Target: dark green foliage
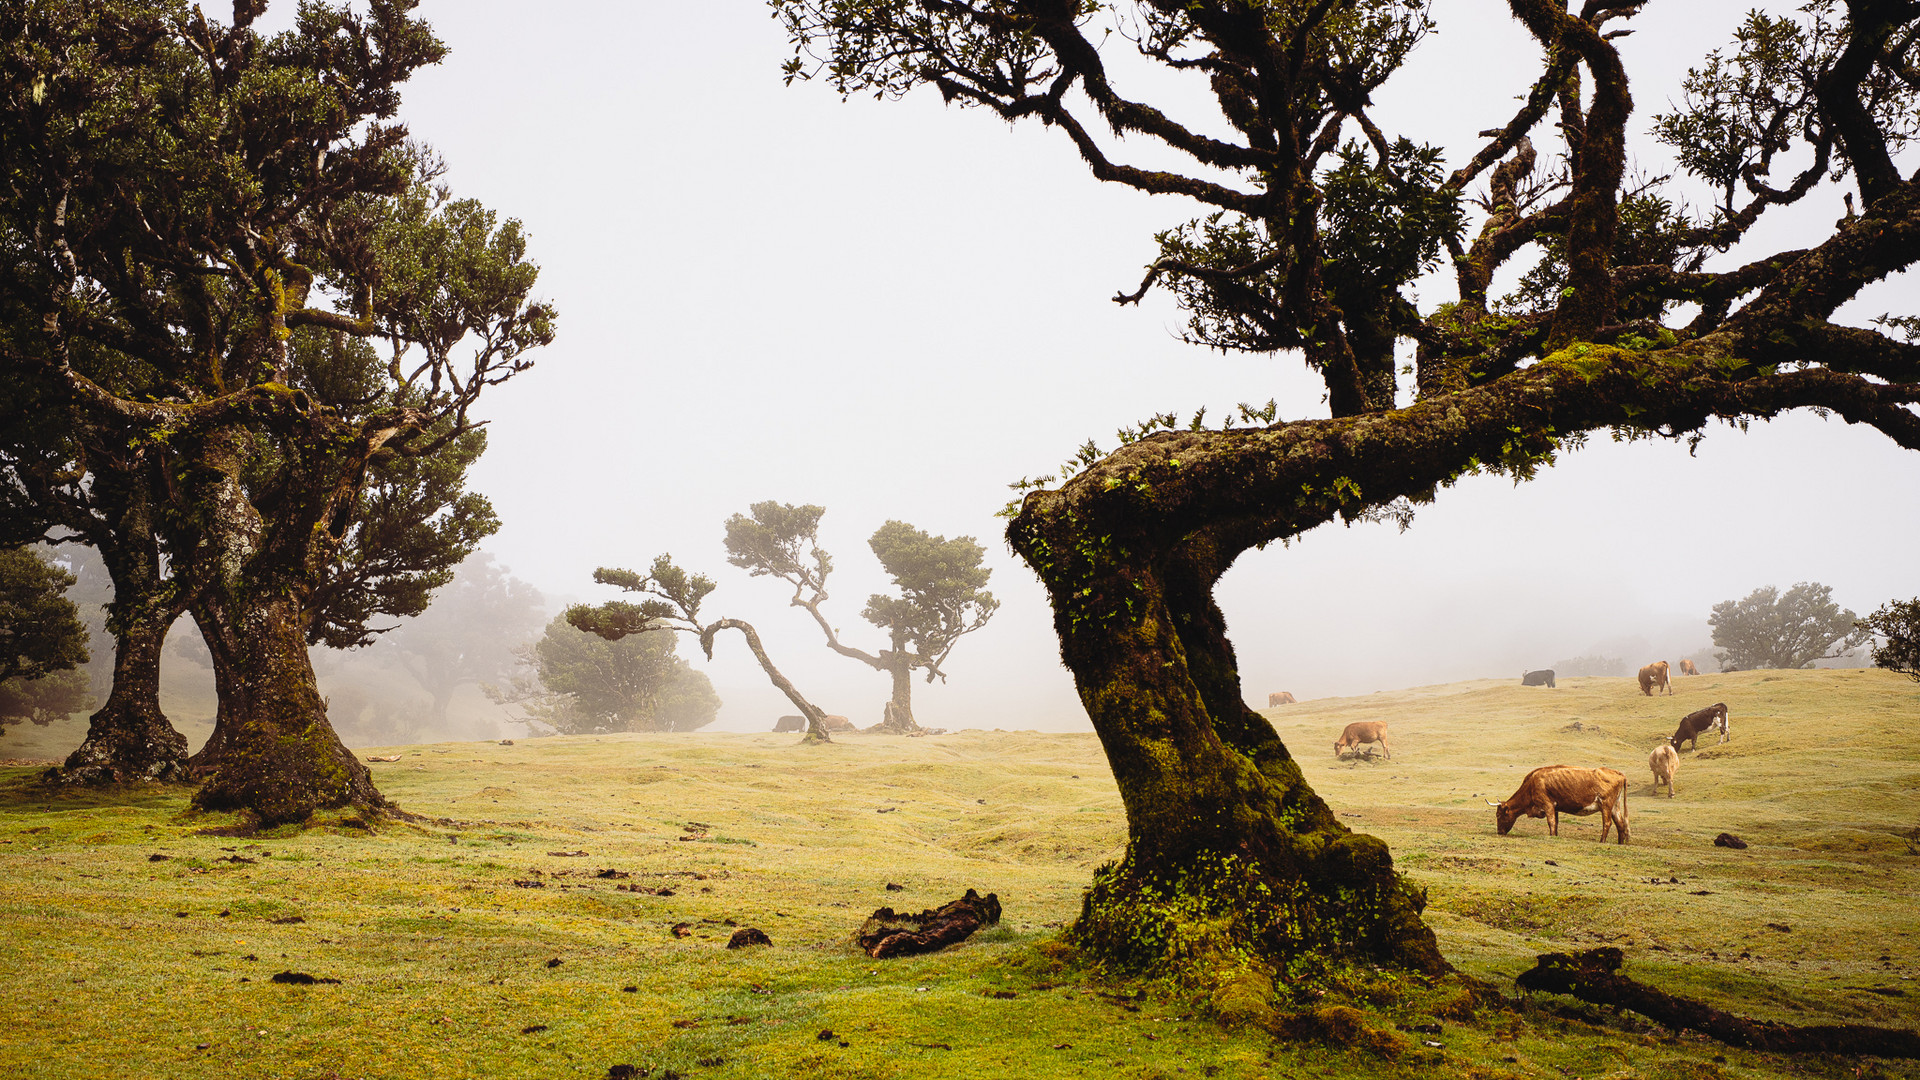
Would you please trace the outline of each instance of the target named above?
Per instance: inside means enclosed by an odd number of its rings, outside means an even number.
[[[1683,80],[1684,109],[1655,116],[1654,135],[1672,148],[1684,169],[1721,190],[1723,216],[1735,217],[1735,192],[1743,184],[1764,193],[1775,159],[1803,141],[1814,143],[1815,159],[1802,175],[1808,183],[1819,178],[1835,149],[1833,134],[1819,114],[1818,83],[1836,64],[1849,41],[1848,19],[1837,0],[1813,0],[1800,9],[1806,17],[1774,16],[1753,9],[1736,29],[1734,52],[1711,51]],[[1911,76],[1904,83],[1896,66],[1874,66],[1851,92],[1880,131],[1888,150],[1896,152],[1920,133],[1920,113],[1914,109]],[[1832,171],[1843,175],[1845,165],[1835,162]]]
[[[74,604],[64,596],[65,590],[76,583],[76,578],[25,548],[0,548],[0,683],[16,680],[35,680],[59,671],[72,670],[88,662],[87,635]]]
[[[0,726],[27,720],[43,725],[89,707],[92,700],[88,677],[80,667],[89,661],[88,635],[74,603],[63,594],[77,579],[28,548],[0,548]]]
[[[1466,224],[1459,192],[1445,184],[1442,150],[1402,138],[1393,143],[1382,161],[1359,142],[1349,142],[1338,152],[1339,165],[1321,175],[1324,274],[1337,295],[1357,304],[1396,288],[1433,268],[1444,245],[1456,244]]]
[[[487,446],[485,429],[473,429],[448,439],[438,451],[424,455],[391,454],[378,457],[369,467],[367,481],[350,512],[352,521],[312,600],[315,615],[308,629],[308,642],[345,649],[368,644],[394,624],[375,625],[378,616],[414,616],[426,610],[434,593],[454,579],[456,568],[475,551],[481,541],[498,530],[500,522],[486,496],[465,490],[466,472]]]
[[[1831,588],[1822,584],[1802,582],[1782,594],[1773,586],[1758,588],[1745,599],[1714,604],[1709,621],[1713,631],[1713,643],[1722,650],[1715,655],[1724,671],[1805,668],[1817,659],[1833,656],[1865,643],[1871,636],[1856,627],[1857,615],[1831,602]]]
[[[1667,198],[1646,190],[1621,199],[1611,258],[1619,266],[1683,266],[1689,270],[1696,270],[1710,249],[1699,243],[1697,226]],[[1537,315],[1550,312],[1558,305],[1568,281],[1567,245],[1563,237],[1550,236],[1540,239],[1541,260],[1526,272],[1513,292],[1501,301],[1501,311],[1522,315]],[[1622,296],[1621,315],[1636,319],[1660,319],[1671,303],[1656,295]]]
[[[1901,672],[1920,682],[1920,598],[1903,601],[1890,601],[1856,624],[1857,629],[1876,635],[1881,640],[1874,645],[1872,657],[1875,666]]]
[[[982,564],[985,549],[971,537],[938,537],[902,522],[889,520],[875,532],[868,543],[901,595],[872,594],[861,614],[867,621],[891,633],[896,651],[904,645],[910,656],[910,670],[926,670],[928,682],[941,673],[940,666],[961,636],[983,627],[1001,605],[985,587],[992,572]]]

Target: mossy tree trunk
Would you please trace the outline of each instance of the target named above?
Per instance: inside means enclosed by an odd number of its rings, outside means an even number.
[[[897,626],[892,629],[892,648],[879,653],[880,669],[888,673],[891,683],[891,695],[884,708],[880,729],[889,733],[912,734],[922,730],[915,719],[912,709],[913,654],[908,651],[905,630]]]
[[[1903,444],[1920,449],[1920,423],[1898,406],[1915,388],[1877,386],[1824,369],[1760,375],[1728,357],[1735,337],[1714,337],[1654,354],[1579,344],[1491,386],[1428,398],[1404,409],[1254,429],[1157,433],[1124,446],[1059,488],[1030,493],[1009,528],[1009,541],[1048,586],[1063,657],[1113,768],[1130,823],[1125,858],[1099,873],[1072,934],[1098,955],[1136,967],[1181,966],[1199,953],[1253,955],[1278,965],[1299,957],[1349,955],[1430,972],[1445,968],[1432,934],[1419,919],[1424,897],[1397,874],[1384,842],[1346,830],[1318,797],[1270,724],[1244,704],[1234,655],[1212,589],[1240,553],[1333,520],[1395,514],[1471,469],[1527,474],[1551,460],[1562,436],[1605,426],[1693,431],[1709,417],[1770,416],[1788,407],[1821,406],[1880,427]]]
[[[92,785],[187,780],[187,739],[170,724],[159,705],[160,662],[167,631],[184,609],[182,582],[163,577],[151,495],[152,470],[146,454],[112,455],[97,447],[90,448],[92,483],[88,492],[90,511],[67,522],[99,551],[115,594],[108,608],[108,629],[114,635],[115,651],[110,696],[90,718],[86,739],[64,760],[60,781]]]
[[[373,784],[368,768],[342,743],[330,725],[308,655],[300,602],[283,589],[275,596],[254,585],[240,590],[213,588],[193,610],[213,659],[219,707],[214,734],[193,761],[194,770],[206,778],[193,803],[203,810],[249,810],[265,825],[305,821],[315,810],[348,807],[379,809],[387,804]]]
[[[86,739],[64,760],[60,781],[83,784],[121,784],[139,781],[183,781],[187,779],[187,739],[170,724],[160,707],[158,696],[161,652],[170,618],[116,615],[114,622],[115,653],[111,689],[107,700],[90,718]]]
[[[249,811],[264,825],[301,822],[319,809],[387,807],[364,764],[343,745],[330,724],[309,656],[307,639],[313,583],[339,541],[337,504],[359,487],[357,463],[365,462],[365,440],[344,427],[332,443],[309,431],[309,444],[325,448],[312,456],[308,489],[268,504],[284,516],[268,519],[250,498],[243,480],[254,447],[247,432],[229,427],[204,440],[191,471],[200,488],[196,504],[208,508],[191,537],[180,538],[202,552],[198,564],[208,576],[190,608],[211,653],[220,705],[213,734],[192,761],[193,772],[205,781],[193,801],[199,809]],[[327,416],[315,414],[312,424],[328,424]],[[329,495],[328,475],[337,478]]]

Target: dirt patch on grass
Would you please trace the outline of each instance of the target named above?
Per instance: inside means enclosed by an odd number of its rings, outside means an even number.
[[[1433,899],[1434,907],[1493,928],[1510,932],[1543,932],[1588,926],[1601,907],[1598,901],[1582,896],[1515,895],[1497,892],[1475,890]]]

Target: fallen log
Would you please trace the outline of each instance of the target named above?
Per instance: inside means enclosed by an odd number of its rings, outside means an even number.
[[[1629,1009],[1670,1028],[1694,1030],[1729,1045],[1775,1052],[1799,1053],[1818,1052],[1920,1060],[1920,1034],[1910,1030],[1857,1025],[1824,1025],[1798,1026],[1754,1020],[1718,1010],[1699,1001],[1665,993],[1618,974],[1624,956],[1618,948],[1602,947],[1574,954],[1554,953],[1539,955],[1536,967],[1517,976],[1516,984],[1525,990],[1565,994],[1593,1004]]]
[[[897,913],[887,906],[873,912],[856,936],[856,942],[869,955],[878,959],[932,952],[964,940],[981,927],[997,923],[1001,915],[1001,907],[996,894],[989,893],[983,898],[970,888],[963,897],[935,909],[924,910],[918,914]]]

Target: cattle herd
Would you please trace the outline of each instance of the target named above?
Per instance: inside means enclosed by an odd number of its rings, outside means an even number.
[[[1505,836],[1520,817],[1545,818],[1549,835],[1558,836],[1559,814],[1602,815],[1601,842],[1613,831],[1619,844],[1627,844],[1630,834],[1625,775],[1616,769],[1550,765],[1531,770],[1511,797],[1493,803],[1498,834]],[[1730,740],[1727,704],[1716,703],[1683,716],[1674,734],[1659,744],[1648,757],[1656,795],[1663,784],[1672,799],[1682,743],[1697,751],[1699,735],[1713,730],[1719,736],[1716,745]],[[1335,757],[1377,743],[1390,760],[1385,721],[1370,721],[1347,724],[1333,748]],[[1643,695],[1652,696],[1660,689],[1672,696],[1668,661],[1658,661],[1640,669],[1636,678]],[[1524,672],[1523,686],[1556,687],[1553,669]],[[1692,661],[1680,661],[1682,674],[1700,674]],[[1281,704],[1280,697],[1292,704],[1292,694],[1271,694],[1270,706]]]
[[[1613,769],[1554,765],[1533,769],[1509,799],[1493,803],[1498,833],[1506,836],[1520,816],[1547,819],[1549,835],[1558,835],[1558,814],[1602,815],[1601,843],[1612,830],[1619,844],[1628,843],[1629,831],[1625,774]],[[1683,716],[1674,734],[1653,749],[1648,760],[1656,794],[1664,784],[1669,798],[1673,797],[1679,750],[1684,742],[1697,750],[1699,735],[1710,730],[1717,731],[1719,744],[1730,740],[1727,704],[1717,703]],[[1642,695],[1653,696],[1659,689],[1672,696],[1668,662],[1663,660],[1641,667],[1636,677]],[[1522,684],[1526,686],[1554,686],[1552,670],[1523,673]],[[1688,676],[1700,674],[1691,660],[1681,660],[1680,671]]]

